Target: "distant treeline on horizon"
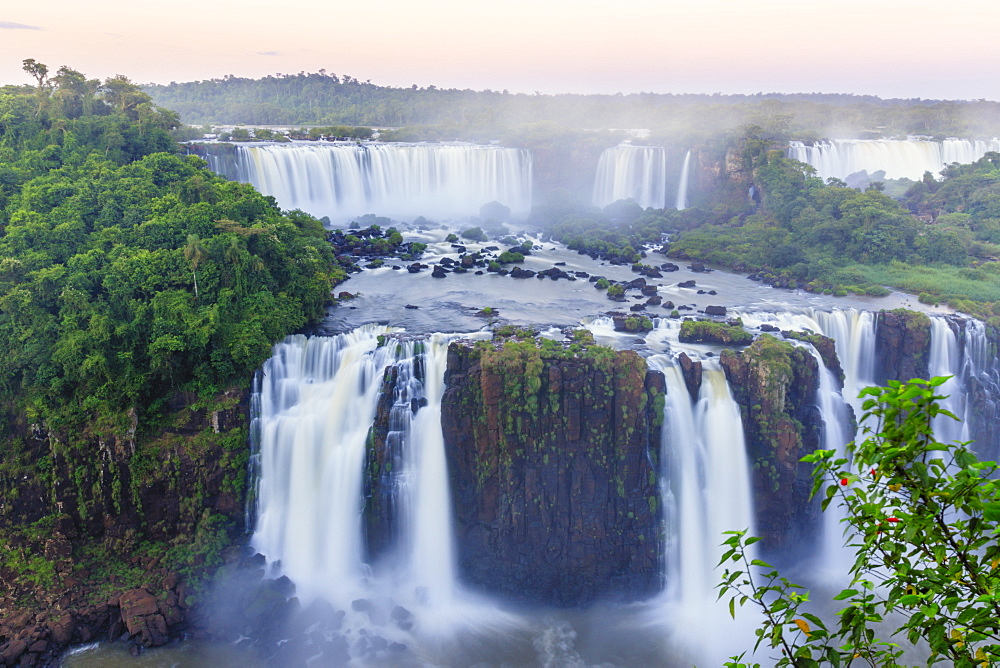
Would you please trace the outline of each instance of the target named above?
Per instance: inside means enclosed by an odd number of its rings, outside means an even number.
[[[573,129],[646,128],[658,137],[698,142],[750,125],[758,125],[776,139],[865,138],[916,134],[943,137],[989,138],[1000,134],[1000,102],[909,99],[883,99],[876,96],[838,93],[676,94],[672,93],[598,94],[531,94],[484,90],[381,86],[349,76],[320,72],[277,75],[254,79],[228,75],[220,79],[143,86],[159,105],[177,111],[185,123],[197,125],[216,123],[259,125],[361,125],[384,127],[434,126],[447,138],[491,136],[530,124],[546,122]]]

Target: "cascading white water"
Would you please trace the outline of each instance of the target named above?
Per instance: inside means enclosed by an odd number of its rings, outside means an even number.
[[[441,404],[443,396],[448,344],[459,335],[432,334],[424,343],[424,365],[423,396],[428,403],[414,416],[410,430],[410,442],[406,448],[408,477],[412,482],[412,488],[408,490],[408,531],[410,578],[413,586],[425,588],[429,604],[439,606],[451,603],[454,596],[456,573],[448,472],[441,422]]]
[[[969,439],[966,393],[963,375],[963,366],[956,335],[945,318],[934,316],[931,320],[931,335],[928,368],[930,377],[945,376],[952,377],[936,389],[936,393],[946,397],[940,401],[941,408],[948,410],[959,418],[960,422],[945,416],[937,416],[932,422],[935,438],[942,443],[965,442]]]
[[[510,208],[515,215],[525,215],[531,208],[532,164],[530,151],[489,145],[445,144],[310,144],[236,146],[236,168],[218,166],[217,170],[251,184],[263,193],[275,197],[282,209],[301,209],[316,216],[328,216],[337,222],[368,213],[400,218],[420,216],[450,218],[478,215],[483,204],[496,201]]]
[[[692,401],[679,366],[665,355],[653,355],[648,361],[651,367],[663,372],[666,380],[662,458],[665,475],[662,481],[666,527],[665,563],[667,586],[663,599],[664,612],[671,620],[671,628],[681,644],[687,646],[693,660],[710,661],[715,665],[739,647],[746,648],[752,634],[744,623],[733,632],[720,626],[729,622],[725,605],[716,601],[716,586],[720,577],[716,568],[723,551],[721,544],[725,531],[748,529],[748,535],[755,535],[750,471],[739,407],[731,395],[724,373],[717,363],[704,361],[703,381],[697,403]],[[697,640],[707,627],[715,629],[709,643]],[[755,551],[751,546],[747,556],[754,559]],[[752,618],[752,612],[741,619]]]
[[[918,181],[928,171],[936,176],[947,165],[953,163],[972,163],[990,151],[1000,151],[1000,139],[987,140],[948,139],[940,141],[911,138],[906,140],[843,140],[837,139],[808,145],[801,142],[790,142],[788,157],[810,164],[822,179],[833,177],[843,179],[852,174],[864,170],[870,173],[884,169],[889,179],[907,178]]]
[[[258,424],[259,446],[258,514],[252,545],[293,580],[304,598],[323,596],[332,601],[350,600],[350,586],[358,581],[364,569],[361,535],[362,470],[365,462],[365,441],[375,414],[378,394],[385,368],[395,361],[395,352],[387,347],[378,348],[378,336],[391,332],[387,327],[369,326],[330,338],[294,336],[277,345],[261,371]]]
[[[681,175],[678,186],[675,208],[679,210],[687,208],[687,195],[688,187],[691,152],[689,149],[685,155],[681,171]]]
[[[616,147],[605,149],[600,156],[597,169],[593,194],[593,203],[600,208],[617,201],[631,198],[641,207],[665,208],[666,204],[666,152],[663,147],[623,144]]]
[[[854,309],[839,309],[830,311],[807,309],[799,312],[785,311],[773,313],[755,312],[738,312],[746,325],[753,327],[765,323],[777,326],[780,330],[808,330],[834,339],[836,352],[844,373],[843,398],[854,410],[856,418],[861,419],[863,402],[857,397],[861,390],[875,384],[875,317],[873,313]]]
[[[823,423],[822,449],[835,451],[835,459],[846,457],[846,445],[851,439],[851,419],[839,387],[839,381],[827,367],[818,351],[811,346],[806,346],[817,362],[819,373],[816,401]],[[847,516],[839,504],[833,503],[823,512],[821,543],[818,550],[817,565],[813,572],[815,579],[830,581],[846,578],[854,558],[852,553],[845,545],[845,525],[842,520]]]

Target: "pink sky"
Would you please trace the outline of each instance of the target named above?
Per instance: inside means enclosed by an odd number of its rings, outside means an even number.
[[[700,0],[692,3],[673,0],[408,0],[373,0],[351,3],[311,0],[288,0],[282,4],[247,0],[179,0],[170,4],[144,0],[47,0],[31,3],[6,3],[0,10],[0,83],[30,83],[19,66],[29,56],[54,68],[65,64],[98,78],[121,73],[138,82],[190,81],[232,74],[250,76],[324,69],[386,85],[506,89],[516,92],[848,92],[883,96],[1000,100],[1000,38],[1000,3],[992,1],[860,0]]]

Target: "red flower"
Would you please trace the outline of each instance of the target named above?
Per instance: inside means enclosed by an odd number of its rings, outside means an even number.
[[[891,517],[887,518],[887,521],[891,523],[896,523],[900,521],[898,518],[894,517]]]

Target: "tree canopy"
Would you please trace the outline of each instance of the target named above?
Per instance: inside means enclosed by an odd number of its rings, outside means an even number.
[[[103,419],[122,424],[129,411],[155,411],[177,390],[213,390],[226,383],[245,382],[269,353],[272,343],[322,314],[332,284],[345,276],[334,262],[322,223],[300,212],[283,214],[272,200],[246,185],[227,181],[211,172],[200,158],[180,155],[168,132],[176,123],[176,115],[152,105],[149,96],[121,75],[100,83],[64,66],[48,79],[39,63],[25,61],[40,76],[38,89],[8,88],[0,92],[0,248],[0,344],[6,352],[0,363],[0,395],[8,406],[22,406],[31,418],[49,421]]]

